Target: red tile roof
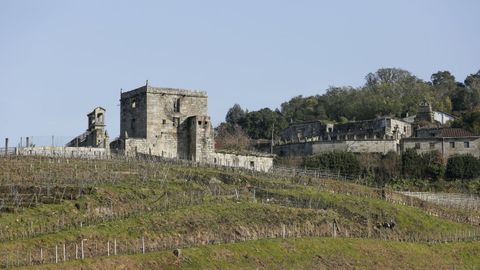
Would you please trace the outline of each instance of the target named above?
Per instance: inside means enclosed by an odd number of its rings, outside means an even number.
[[[428,129],[421,129],[423,132],[428,131],[432,131],[436,133],[436,137],[463,137],[476,136],[475,134],[464,129],[460,128],[432,128]]]

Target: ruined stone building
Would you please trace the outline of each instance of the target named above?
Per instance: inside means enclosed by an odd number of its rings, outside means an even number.
[[[213,152],[213,130],[208,113],[207,93],[203,92],[166,88],[159,88],[147,85],[121,94],[120,105],[120,138],[123,150],[127,153],[142,153],[171,158],[177,158],[198,161],[207,159]]]
[[[402,120],[387,117],[375,119],[338,124],[324,123],[318,121],[296,124],[292,125],[281,132],[281,139],[274,148],[275,153],[281,155],[297,155],[314,154],[329,151],[372,152],[373,153],[386,153],[390,151],[400,151],[400,139],[412,136],[412,125]]]
[[[121,93],[120,106],[120,138],[110,144],[112,148],[122,151],[127,155],[145,154],[169,158],[183,159],[198,162],[245,168],[266,171],[272,166],[273,160],[271,156],[255,155],[242,155],[230,153],[216,153],[214,147],[214,134],[212,124],[208,112],[208,97],[206,92],[167,88],[152,87],[147,84],[130,91]]]
[[[324,123],[320,121],[316,121],[297,124],[292,125],[281,132],[281,142],[287,142],[324,141],[357,140],[384,139],[393,139],[397,140],[403,138],[411,136],[412,132],[411,124],[401,120],[387,117],[370,120],[350,122],[348,123],[338,124]]]
[[[109,148],[109,137],[107,132],[105,129],[105,114],[106,110],[101,107],[96,107],[91,113],[87,114],[88,120],[88,127],[86,131],[69,142],[66,146],[69,147],[84,147],[105,148]]]

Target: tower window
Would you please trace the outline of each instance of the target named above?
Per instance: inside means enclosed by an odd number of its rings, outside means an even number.
[[[180,99],[178,98],[176,99],[174,99],[173,108],[175,113],[176,112],[180,112]]]

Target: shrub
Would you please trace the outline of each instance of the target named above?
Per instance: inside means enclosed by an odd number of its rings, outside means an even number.
[[[446,175],[448,179],[472,179],[480,176],[480,159],[475,157],[471,155],[459,155],[448,158],[448,161],[446,171]]]
[[[421,154],[419,154],[413,149],[407,149],[402,155],[402,175],[407,178],[421,179],[424,178],[435,180],[441,179],[445,172],[445,167],[443,164],[443,159],[441,155],[438,151],[434,151]]]
[[[309,156],[304,157],[304,165],[309,168],[312,168],[324,170],[328,170],[334,172],[339,172],[343,174],[349,174],[358,175],[360,172],[360,163],[357,157],[354,153],[343,151],[336,151],[330,152]]]

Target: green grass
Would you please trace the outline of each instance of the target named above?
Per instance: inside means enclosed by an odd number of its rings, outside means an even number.
[[[177,259],[171,251],[158,252],[142,255],[129,255],[114,257],[105,257],[90,259],[83,261],[74,261],[56,265],[52,264],[32,267],[24,269],[93,269],[97,270],[106,269],[248,269],[477,269],[480,265],[480,245],[475,242],[433,245],[366,239],[324,238],[298,238],[285,240],[275,239],[253,241],[231,244],[212,245],[193,248],[182,249],[182,259]]]
[[[209,168],[202,168],[133,161],[100,161],[30,158],[0,159],[0,181],[37,186],[47,179],[49,183],[57,183],[77,181],[88,186],[95,184],[95,192],[74,200],[20,209],[14,213],[0,213],[0,234],[17,233],[37,226],[54,227],[59,221],[74,222],[96,218],[100,219],[92,225],[61,230],[47,234],[0,242],[0,250],[14,255],[16,251],[37,250],[41,247],[51,247],[63,242],[72,243],[84,238],[104,244],[113,239],[121,241],[133,241],[144,235],[149,241],[158,241],[162,239],[196,237],[198,243],[205,244],[212,235],[234,235],[243,238],[270,227],[278,228],[283,224],[287,225],[286,231],[292,234],[299,231],[298,227],[306,225],[329,231],[334,219],[340,227],[339,234],[366,235],[367,231],[374,236],[430,235],[435,236],[470,230],[473,226],[429,215],[419,208],[392,204],[378,198],[378,190],[357,184],[328,180],[321,180],[304,177],[293,178]],[[182,268],[191,269],[259,268],[263,269],[334,268],[395,268],[399,265],[403,268],[449,268],[452,263],[463,269],[478,264],[478,243],[466,243],[429,245],[361,239],[304,238],[300,239],[251,241],[226,245],[211,245],[185,249],[186,259],[181,262]],[[82,269],[153,269],[176,268],[175,259],[170,252],[157,252],[152,254],[93,259],[67,263],[64,267]],[[320,202],[320,209],[312,209],[283,203],[286,198],[293,201]],[[397,223],[394,230],[373,231],[375,224],[393,220]],[[122,218],[104,221],[100,218],[109,216],[112,210],[116,213],[134,213]],[[202,195],[202,199],[192,204],[187,203],[192,192]],[[424,258],[432,258],[437,261],[430,266]],[[273,202],[261,203],[264,198],[277,198]],[[170,204],[168,208],[162,208],[166,201]],[[258,196],[254,200],[253,188]],[[454,213],[459,210],[445,209]]]

